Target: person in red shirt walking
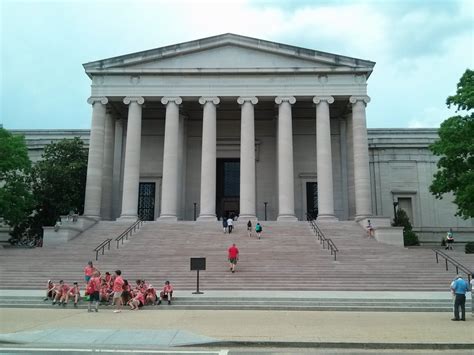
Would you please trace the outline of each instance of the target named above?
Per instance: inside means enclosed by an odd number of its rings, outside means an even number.
[[[228,250],[228,258],[230,265],[230,269],[233,274],[235,271],[235,267],[237,263],[239,254],[239,251],[235,244],[235,242]]]
[[[99,275],[100,275],[98,271],[94,271],[87,285],[86,292],[89,295],[88,312],[92,312],[92,305],[94,302],[94,308],[95,312],[98,312],[98,308],[100,299],[100,294],[101,280]]]
[[[121,310],[123,305],[122,298],[122,296],[124,281],[122,277],[121,276],[121,270],[116,270],[115,273],[115,277],[113,285],[113,304],[117,305],[116,306],[116,310],[115,308],[114,313],[118,313],[122,311]]]

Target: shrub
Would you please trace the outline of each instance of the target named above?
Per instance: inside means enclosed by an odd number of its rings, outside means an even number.
[[[419,245],[419,241],[417,235],[412,230],[412,226],[406,213],[403,209],[399,208],[396,213],[394,220],[392,224],[394,226],[399,226],[403,227],[404,245],[409,246]]]
[[[465,253],[468,254],[474,254],[474,242],[468,242],[465,246]]]

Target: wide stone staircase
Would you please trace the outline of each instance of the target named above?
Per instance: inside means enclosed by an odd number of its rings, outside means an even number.
[[[354,222],[319,223],[321,230],[338,245],[339,253],[336,261],[327,249],[322,248],[307,222],[281,223],[264,221],[262,239],[257,239],[254,232],[248,237],[245,224],[237,222],[233,234],[223,234],[220,223],[179,222],[175,223],[148,222],[117,250],[114,241],[95,265],[103,272],[121,269],[125,278],[132,282],[136,279],[144,279],[159,288],[165,280],[170,280],[178,291],[189,290],[189,297],[180,297],[177,307],[197,309],[278,309],[419,310],[449,310],[452,306],[448,291],[449,285],[455,275],[455,269],[445,270],[444,263],[436,264],[434,253],[426,249],[410,249],[384,245],[366,237],[365,231]],[[5,290],[42,289],[49,278],[55,281],[63,279],[67,282],[82,281],[82,271],[87,261],[95,258],[94,248],[106,238],[114,239],[129,225],[117,222],[100,222],[68,244],[52,248],[20,249],[0,249],[0,288]],[[193,297],[190,292],[196,288],[196,271],[190,271],[190,257],[206,257],[206,270],[200,273],[200,289],[207,291],[237,292],[234,298],[230,292],[225,298],[201,296]],[[406,300],[390,296],[390,292],[411,292],[447,292],[446,299]],[[229,273],[226,249],[234,242],[241,251],[236,274]],[[474,269],[474,259],[456,250],[450,254],[470,268]],[[360,297],[360,293],[370,293],[388,291],[383,297]],[[22,303],[26,306],[37,303],[38,299],[25,297],[17,305]],[[346,297],[331,297],[331,293],[347,293]],[[8,304],[9,297],[2,297],[1,305]],[[296,302],[291,292],[300,292]],[[255,292],[241,297],[247,291]],[[304,295],[304,291],[317,293]],[[359,296],[352,297],[357,291]]]

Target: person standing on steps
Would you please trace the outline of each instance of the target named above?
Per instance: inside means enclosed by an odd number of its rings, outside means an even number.
[[[228,226],[227,222],[227,218],[224,216],[222,217],[223,233],[226,234],[227,232]]]
[[[230,265],[230,270],[233,274],[235,271],[235,267],[237,263],[239,256],[239,249],[237,248],[235,243],[234,242],[230,248],[229,246],[228,253],[228,258]]]
[[[86,285],[87,285],[93,274],[95,270],[95,269],[93,265],[92,261],[89,261],[87,265],[84,269],[84,278]]]
[[[233,228],[233,220],[230,216],[227,220],[228,230],[229,235],[232,232]]]
[[[255,228],[258,239],[262,238],[261,237],[261,234],[263,230],[262,225],[261,227],[260,223],[257,222],[256,226]]]
[[[124,281],[122,277],[121,276],[121,270],[116,270],[115,273],[115,278],[113,284],[113,303],[116,307],[116,308],[113,313],[120,313],[123,305],[122,298],[123,289]]]
[[[452,229],[449,229],[451,230],[447,233],[446,240],[446,250],[454,250],[453,246],[454,242],[454,238],[453,236]]]
[[[458,275],[455,281],[451,284],[451,288],[455,295],[454,310],[454,318],[452,318],[452,321],[465,321],[465,304],[466,298],[465,293],[469,290],[469,286],[467,282],[461,277],[463,276]],[[461,319],[459,316],[459,307],[461,310]]]
[[[247,224],[247,226],[248,236],[251,237],[252,225],[251,221],[249,220]]]

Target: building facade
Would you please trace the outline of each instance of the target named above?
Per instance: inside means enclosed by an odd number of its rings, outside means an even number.
[[[303,221],[308,214],[320,219],[341,220],[363,219],[372,216],[393,217],[394,209],[400,207],[406,210],[415,228],[427,240],[435,240],[451,226],[466,235],[474,231],[473,220],[466,221],[455,217],[455,206],[448,200],[437,201],[429,192],[432,176],[436,170],[436,159],[427,148],[437,137],[435,129],[366,129],[365,110],[371,99],[367,96],[367,81],[376,63],[230,34],[198,40],[84,64],[85,71],[92,81],[91,89],[92,121],[90,136],[84,131],[76,131],[90,144],[84,215],[109,220],[143,218],[149,220],[214,220],[223,216],[235,215],[245,219]],[[27,135],[30,148],[34,145]]]

